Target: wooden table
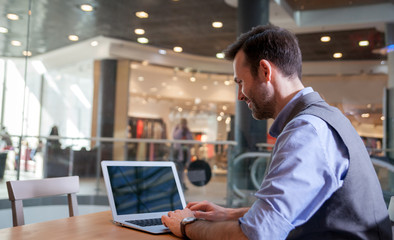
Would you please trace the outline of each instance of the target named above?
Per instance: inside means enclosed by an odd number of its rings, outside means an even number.
[[[75,240],[106,239],[134,239],[138,240],[151,239],[174,239],[178,240],[181,239],[172,234],[167,234],[155,235],[136,230],[115,225],[112,221],[112,216],[110,211],[105,211],[96,213],[67,218],[44,222],[31,224],[10,228],[0,229],[0,240],[14,240],[25,239],[32,240],[55,239]]]

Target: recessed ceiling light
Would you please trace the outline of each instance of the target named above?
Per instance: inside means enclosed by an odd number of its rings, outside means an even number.
[[[93,11],[93,7],[91,5],[87,4],[84,4],[80,6],[81,10],[86,11],[84,12],[89,12]]]
[[[149,14],[143,11],[138,11],[140,12],[136,12],[135,15],[139,18],[148,18],[149,16]]]
[[[8,33],[8,29],[4,27],[0,27],[0,33]]]
[[[141,35],[145,34],[145,30],[143,29],[136,29],[134,30],[135,34],[140,35]]]
[[[32,56],[32,52],[30,51],[24,51],[21,53],[25,56]]]
[[[361,117],[364,118],[369,118],[370,116],[370,114],[368,113],[365,113],[361,114]]]
[[[382,115],[380,119],[383,121],[385,120],[385,117],[383,116]]]
[[[78,41],[79,39],[80,38],[76,35],[69,35],[68,38],[70,41]]]
[[[368,46],[369,45],[369,41],[365,40],[361,41],[359,41],[359,46],[364,47],[364,46]]]
[[[164,55],[167,53],[166,50],[160,49],[158,50],[159,54]]]
[[[190,81],[193,82],[197,81],[196,80],[196,79],[193,75],[191,78],[190,76]]]
[[[98,44],[98,41],[93,41],[89,44],[94,47],[98,46],[99,42]]]
[[[10,20],[16,21],[14,20],[19,20],[19,16],[17,14],[10,13],[6,15],[8,16],[6,17]]]
[[[138,69],[139,65],[135,63],[131,63],[130,66],[131,69]]]
[[[174,52],[178,52],[178,53],[183,51],[182,47],[177,46],[176,45],[173,49]]]
[[[218,21],[214,22],[212,22],[212,27],[217,28],[222,28],[223,27],[223,23]]]
[[[331,39],[330,36],[322,36],[320,40],[322,41],[320,42],[330,42]]]
[[[137,42],[141,43],[142,44],[147,44],[149,42],[148,38],[142,37],[138,38],[137,37]]]
[[[342,56],[342,53],[338,52],[339,53],[334,53],[333,56],[335,58],[342,58],[343,54]]]
[[[21,46],[22,45],[20,41],[14,40],[12,40],[11,43],[11,45],[16,46]]]
[[[227,86],[230,85],[230,81],[226,80],[225,82],[224,80],[224,84]]]
[[[221,59],[222,59],[226,56],[225,55],[224,53],[217,53],[216,56],[216,58]]]

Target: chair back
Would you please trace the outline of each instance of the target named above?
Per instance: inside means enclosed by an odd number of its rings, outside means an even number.
[[[17,226],[24,225],[23,203],[22,200],[36,198],[54,196],[59,195],[63,195],[67,194],[68,198],[69,214],[70,217],[78,215],[78,206],[76,194],[79,190],[79,176],[68,176],[70,177],[46,178],[47,179],[32,180],[7,181],[6,185],[7,185],[9,199],[11,202],[13,221],[13,226]]]

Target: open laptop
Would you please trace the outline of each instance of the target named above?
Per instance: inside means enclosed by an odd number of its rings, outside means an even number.
[[[167,233],[170,230],[161,223],[161,216],[177,209],[183,209],[186,205],[181,185],[177,173],[174,162],[162,162],[152,161],[148,162],[140,161],[102,161],[101,164],[109,202],[113,217],[114,222],[123,226],[140,230],[155,234]]]

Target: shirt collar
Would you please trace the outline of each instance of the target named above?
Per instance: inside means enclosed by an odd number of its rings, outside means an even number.
[[[307,87],[298,92],[285,106],[280,112],[270,128],[269,134],[273,137],[277,138],[279,135],[282,128],[283,130],[283,125],[284,125],[287,118],[296,104],[298,99],[302,96],[303,96],[309,93],[313,92],[313,90],[311,87]]]

